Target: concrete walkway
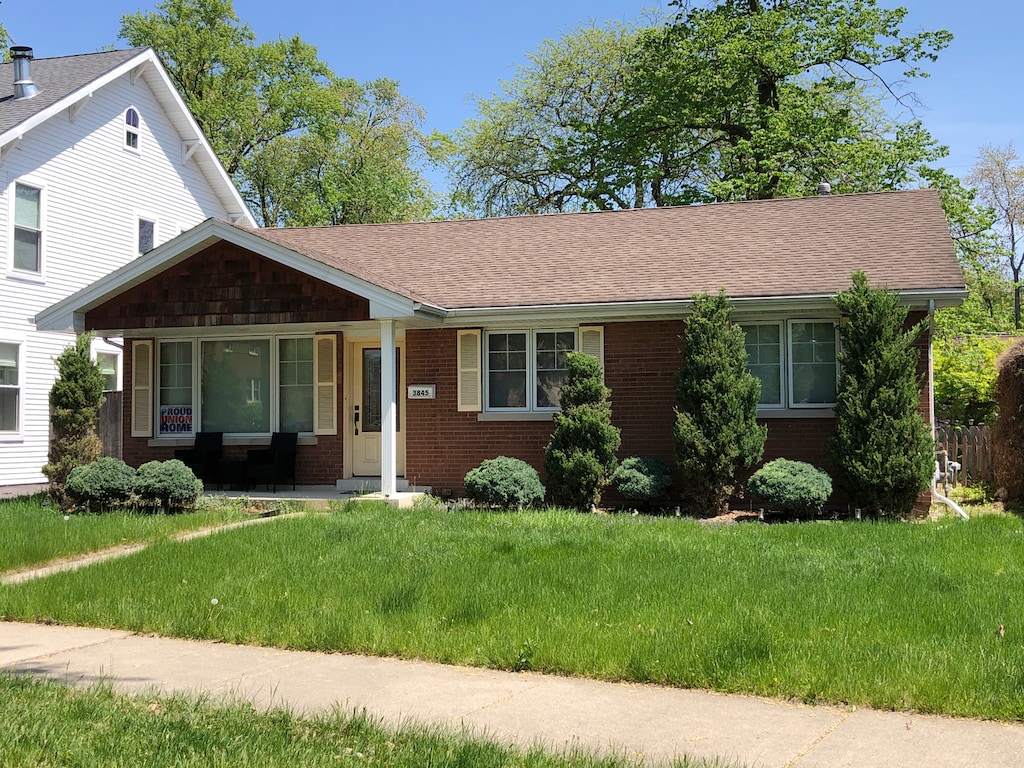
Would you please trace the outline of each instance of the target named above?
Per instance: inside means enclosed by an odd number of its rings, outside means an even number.
[[[364,710],[390,724],[416,721],[468,729],[487,737],[525,746],[539,742],[553,748],[574,747],[644,758],[652,764],[666,763],[678,755],[721,759],[726,764],[782,768],[903,766],[1019,768],[1024,762],[1024,724],[1007,724],[833,707],[814,707],[741,696],[439,665],[425,662],[289,651],[134,635],[130,632],[0,622],[0,669],[81,684],[103,681],[124,692],[195,692],[249,701],[260,707],[283,707],[306,714],[338,706],[344,711]]]

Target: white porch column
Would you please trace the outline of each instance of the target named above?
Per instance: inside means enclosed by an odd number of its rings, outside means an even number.
[[[382,416],[381,433],[381,491],[386,498],[396,494],[397,486],[396,444],[397,440],[396,404],[395,400],[396,386],[396,364],[395,321],[391,319],[382,319],[380,323],[381,365],[381,412]]]

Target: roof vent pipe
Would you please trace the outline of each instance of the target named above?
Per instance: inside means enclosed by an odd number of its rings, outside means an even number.
[[[827,196],[831,194],[831,186],[829,182],[822,181],[819,184],[817,189],[820,196]]]
[[[31,47],[23,46],[11,46],[10,51],[14,67],[14,99],[30,98],[38,94],[39,90],[32,80],[31,75],[31,61],[33,57],[33,51]]]

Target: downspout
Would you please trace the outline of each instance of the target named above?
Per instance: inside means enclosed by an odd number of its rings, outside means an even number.
[[[933,343],[935,327],[935,300],[930,298],[928,312],[929,320],[928,372],[929,402],[929,414],[933,443],[936,437],[935,418],[934,376],[933,355]],[[962,518],[966,520],[970,519],[966,512],[955,502],[937,491],[938,481],[945,476],[940,470],[938,461],[936,461],[931,486],[931,492],[934,499],[948,506]]]

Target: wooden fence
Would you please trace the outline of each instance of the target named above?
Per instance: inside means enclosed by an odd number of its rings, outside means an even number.
[[[102,455],[123,458],[122,449],[122,411],[123,393],[119,391],[108,391],[104,393],[106,399],[99,411],[97,421],[97,433],[102,443]]]
[[[949,462],[959,462],[960,468],[951,478],[953,485],[964,484],[968,485],[993,481],[993,456],[990,427],[985,426],[971,426],[967,427],[936,427],[936,445],[938,451],[945,450]]]

